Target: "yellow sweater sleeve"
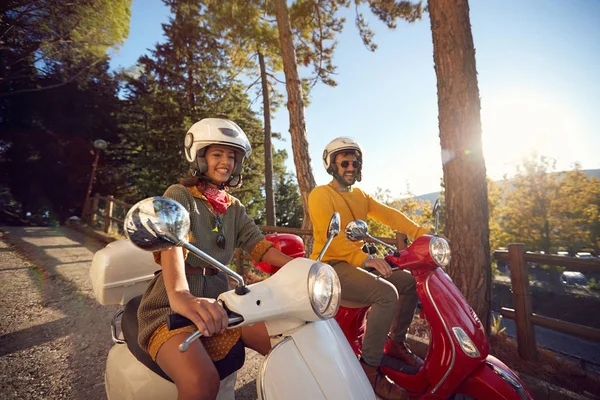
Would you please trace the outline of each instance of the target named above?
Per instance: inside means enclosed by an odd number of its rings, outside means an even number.
[[[327,241],[327,229],[333,213],[337,211],[340,215],[341,221],[341,231],[339,235],[334,238],[322,261],[337,260],[345,261],[355,266],[362,266],[363,262],[367,259],[368,255],[361,250],[362,246],[362,242],[353,242],[347,239],[344,234],[345,227],[350,221],[354,219],[348,206],[341,197],[332,195],[331,190],[324,186],[318,186],[310,193],[308,202],[309,208],[309,214],[312,222],[313,228],[314,243],[311,258],[315,260]]]
[[[365,194],[368,200],[369,207],[368,216],[381,222],[389,226],[395,230],[403,233],[414,239],[429,233],[427,229],[421,227],[400,211],[380,203],[367,194]]]

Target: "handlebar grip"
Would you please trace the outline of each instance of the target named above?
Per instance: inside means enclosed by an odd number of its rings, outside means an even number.
[[[194,325],[194,323],[189,319],[179,314],[175,313],[168,315],[167,320],[167,324],[168,330],[173,330],[181,328],[188,326]]]

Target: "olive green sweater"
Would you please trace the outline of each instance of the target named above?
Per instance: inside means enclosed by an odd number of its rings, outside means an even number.
[[[173,185],[166,190],[164,196],[175,200],[182,204],[188,211],[190,215],[190,229],[193,236],[191,243],[217,260],[226,265],[230,263],[233,257],[235,248],[239,247],[250,253],[258,242],[265,238],[252,219],[247,215],[244,207],[237,198],[232,197],[232,202],[223,217],[223,224],[221,230],[226,240],[225,248],[221,249],[216,245],[217,232],[213,231],[215,227],[215,218],[208,208],[204,200],[193,196],[187,188],[182,185]],[[163,279],[163,274],[159,273],[150,283],[142,299],[138,312],[139,333],[138,340],[141,347],[146,350],[149,339],[153,332],[162,324],[166,322],[167,316],[173,312],[170,306]],[[186,276],[191,292],[194,296],[215,298],[225,291],[229,290],[227,276],[221,272],[215,275],[187,274]],[[185,263],[192,267],[209,267],[211,266],[191,253],[189,253]]]

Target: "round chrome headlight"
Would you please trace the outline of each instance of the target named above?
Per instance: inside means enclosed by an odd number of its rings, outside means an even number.
[[[308,291],[311,305],[315,313],[322,319],[327,319],[333,317],[337,312],[339,307],[341,295],[341,288],[339,279],[333,268],[327,264],[317,262],[310,267],[308,279]]]
[[[445,239],[438,237],[432,237],[432,238],[429,244],[429,248],[430,254],[432,258],[437,265],[441,267],[446,267],[450,263],[451,255],[450,247],[448,243]]]

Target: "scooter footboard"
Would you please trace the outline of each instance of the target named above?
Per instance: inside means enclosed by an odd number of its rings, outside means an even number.
[[[519,400],[533,400],[533,398],[529,393],[519,378],[508,367],[495,357],[489,355],[484,363],[464,382],[457,388],[456,393],[460,393],[479,400],[488,399]]]

